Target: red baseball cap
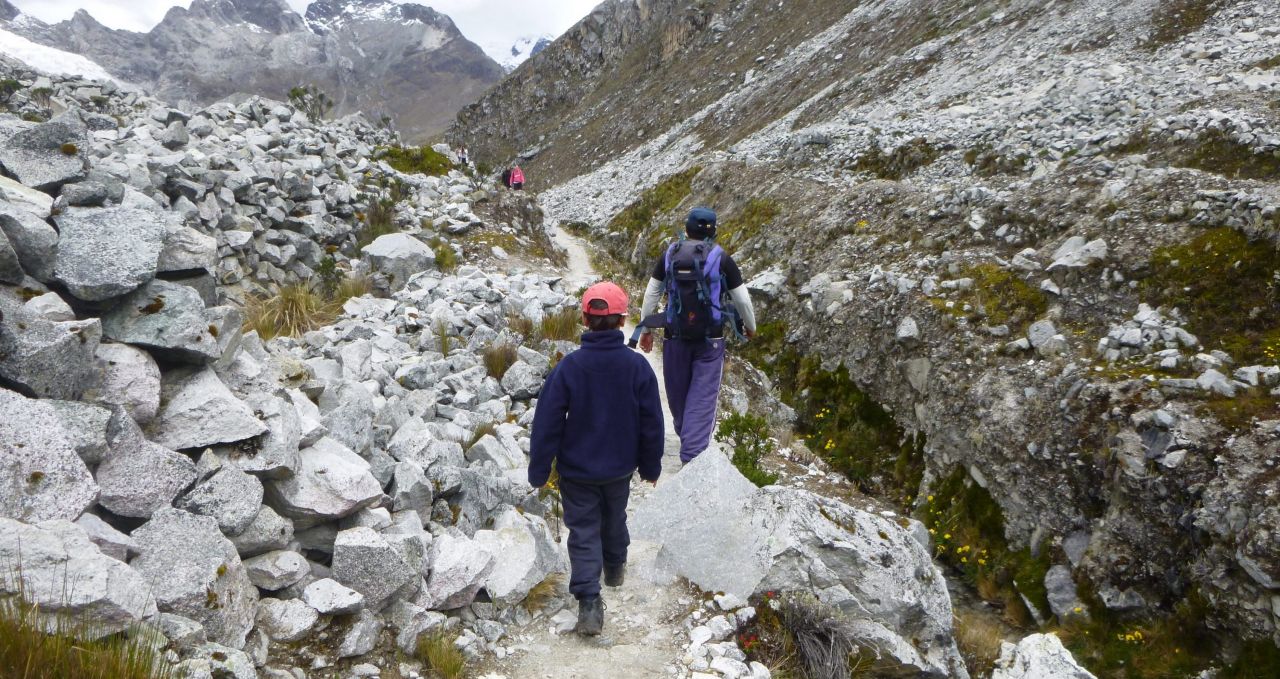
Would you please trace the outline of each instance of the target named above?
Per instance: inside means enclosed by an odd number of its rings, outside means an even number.
[[[628,297],[625,291],[614,283],[605,281],[592,285],[583,293],[582,306],[583,313],[590,315],[626,315],[628,308]],[[603,309],[593,309],[589,306],[593,300],[603,300],[607,306]]]

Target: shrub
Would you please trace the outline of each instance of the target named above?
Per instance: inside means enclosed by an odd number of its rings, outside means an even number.
[[[416,650],[416,658],[439,679],[458,679],[463,676],[466,668],[466,661],[464,656],[457,646],[454,639],[449,637],[443,632],[428,632],[419,637]]]
[[[501,342],[490,345],[483,350],[482,358],[488,374],[496,379],[501,380],[510,367],[518,360],[516,347],[506,342]]]
[[[716,431],[716,440],[727,443],[732,449],[732,463],[747,479],[757,486],[766,486],[777,482],[777,475],[766,472],[760,465],[761,459],[775,450],[775,445],[770,436],[766,420],[758,416],[734,413],[723,420]]]
[[[18,679],[168,679],[173,674],[162,658],[160,650],[146,643],[139,629],[122,634],[102,636],[94,632],[93,624],[65,615],[51,617],[16,596],[0,599],[0,676]]]
[[[406,174],[422,174],[432,176],[439,176],[447,174],[453,167],[447,156],[427,147],[412,147],[395,146],[383,148],[383,158],[393,169]]]
[[[79,147],[73,143],[63,143],[60,147],[60,152],[65,155],[70,156],[76,155],[79,151]]]
[[[1034,556],[1031,548],[1012,550],[1005,538],[1003,511],[986,489],[969,479],[967,472],[960,467],[934,486],[921,507],[922,521],[937,542],[936,553],[939,560],[948,565],[990,602],[1004,607],[1007,619],[1013,625],[1027,625],[1033,620],[1026,609],[1027,601],[1043,616],[1051,615],[1043,579],[1051,564],[1048,549],[1040,549]]]
[[[547,315],[540,324],[539,328],[541,337],[550,340],[574,341],[578,339],[584,330],[581,311],[575,307],[568,307],[554,314]]]
[[[334,102],[329,96],[314,85],[292,87],[288,93],[289,102],[296,108],[301,111],[313,122],[317,122],[325,118],[331,111],[334,106]]]
[[[321,293],[327,297],[331,298],[335,296],[338,288],[344,277],[344,273],[338,268],[336,259],[331,254],[327,254],[318,264],[315,271]]]
[[[331,323],[337,317],[337,306],[321,294],[302,283],[282,287],[275,296],[252,298],[246,306],[244,327],[245,331],[255,330],[264,341],[280,335],[293,337]]]

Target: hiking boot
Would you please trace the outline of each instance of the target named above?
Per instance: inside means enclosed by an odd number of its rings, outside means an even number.
[[[606,564],[603,571],[604,577],[604,584],[609,587],[620,587],[624,584],[626,571],[626,565],[624,563],[615,565]]]
[[[598,596],[579,600],[578,620],[575,629],[578,634],[589,636],[595,636],[600,634],[603,627],[604,603]]]

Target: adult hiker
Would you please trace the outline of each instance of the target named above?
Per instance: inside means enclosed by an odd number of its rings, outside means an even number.
[[[603,628],[604,605],[600,598],[602,569],[605,585],[615,587],[623,585],[629,540],[626,515],[632,477],[638,469],[641,479],[655,484],[660,474],[664,435],[657,379],[647,360],[626,347],[621,329],[629,309],[626,292],[611,282],[600,282],[588,288],[582,297],[582,320],[588,331],[581,336],[581,348],[562,359],[546,379],[537,403],[531,433],[528,481],[536,489],[547,484],[554,465],[559,477],[564,522],[569,531],[568,546],[571,568],[569,590],[580,603],[576,632],[597,636]]]
[[[465,167],[469,167],[469,158],[467,149],[465,145],[459,147],[456,153],[459,159],[459,164]]]
[[[522,190],[525,179],[523,171],[518,164],[511,168],[511,186],[514,190],[518,191]]]
[[[667,340],[663,344],[664,379],[674,428],[681,440],[680,459],[686,464],[708,448],[714,426],[724,360],[726,331],[737,332],[739,321],[746,338],[754,337],[756,329],[755,315],[740,269],[731,256],[715,243],[717,219],[714,210],[700,206],[690,212],[686,221],[686,237],[672,243],[655,263],[643,300],[642,317],[647,320],[653,317],[663,296],[668,300],[662,325]],[[641,330],[640,347],[646,353],[652,350],[653,336],[649,328]]]

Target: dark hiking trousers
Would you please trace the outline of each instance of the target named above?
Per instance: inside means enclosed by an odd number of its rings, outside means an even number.
[[[708,447],[714,426],[725,351],[725,341],[722,337],[704,340],[690,341],[670,339],[663,343],[663,362],[664,380],[674,428],[681,441],[680,457],[683,464],[696,457]]]
[[[626,523],[626,510],[630,493],[630,476],[624,479],[600,483],[578,482],[560,478],[560,486],[564,523],[569,530],[568,549],[571,565],[569,591],[577,599],[598,597],[601,589],[600,580],[604,564],[615,565],[626,563],[630,539]]]

